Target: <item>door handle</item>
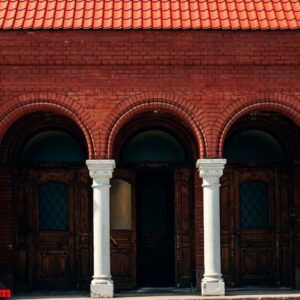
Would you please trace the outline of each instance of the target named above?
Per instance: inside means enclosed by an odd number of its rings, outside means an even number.
[[[114,246],[117,247],[118,247],[119,244],[118,243],[111,235],[110,238],[110,239]]]

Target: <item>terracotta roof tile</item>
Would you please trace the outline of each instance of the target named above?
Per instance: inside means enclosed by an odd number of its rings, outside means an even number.
[[[300,0],[0,0],[0,28],[5,29],[107,29],[226,29],[263,29],[300,29]]]

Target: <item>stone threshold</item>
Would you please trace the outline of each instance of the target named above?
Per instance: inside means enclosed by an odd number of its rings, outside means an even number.
[[[134,291],[118,293],[115,294],[115,298],[106,298],[106,299],[135,300],[232,300],[274,300],[293,300],[297,299],[300,300],[300,291],[280,288],[250,288],[228,289],[227,288],[225,296],[201,296],[198,291],[191,289],[158,288],[145,288]],[[69,299],[82,300],[86,300],[90,299],[89,294],[75,291],[65,292],[48,292],[35,292],[28,294],[20,295],[12,297],[11,299],[26,300],[32,299],[37,300],[65,300]]]

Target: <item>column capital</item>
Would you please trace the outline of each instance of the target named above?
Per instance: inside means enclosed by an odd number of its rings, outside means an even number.
[[[108,185],[108,187],[110,183],[110,179],[112,178],[113,171],[115,167],[115,161],[113,160],[98,160],[94,159],[96,160],[86,160],[86,163],[88,167],[90,176],[93,180],[93,186],[103,186]]]
[[[199,174],[201,178],[206,179],[216,179],[220,178],[223,174],[223,170],[226,163],[226,159],[198,159],[196,165],[196,166],[199,170]]]

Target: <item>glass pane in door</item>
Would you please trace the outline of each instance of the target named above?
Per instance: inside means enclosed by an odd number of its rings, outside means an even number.
[[[67,184],[60,182],[48,181],[50,182],[43,183],[39,185],[38,193],[39,201],[39,230],[44,231],[68,231],[68,195]]]
[[[269,226],[269,187],[268,183],[261,181],[255,180],[251,180],[246,182],[241,183],[239,188],[240,196],[240,225],[241,229],[267,229]]]

